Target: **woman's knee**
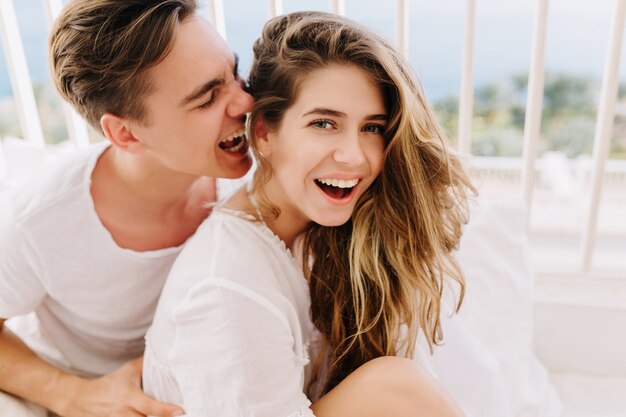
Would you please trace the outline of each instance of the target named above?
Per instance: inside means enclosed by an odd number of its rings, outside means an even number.
[[[374,389],[397,390],[403,391],[412,389],[417,385],[425,384],[425,380],[431,377],[420,366],[410,359],[390,356],[375,358],[361,366],[354,374],[362,379],[364,384],[371,384]]]
[[[366,391],[375,394],[378,398],[385,397],[392,404],[403,404],[408,407],[416,407],[424,413],[415,415],[430,415],[456,417],[462,415],[452,399],[434,377],[421,366],[410,359],[389,356],[373,359],[362,366],[353,374],[361,379],[360,383],[364,386]]]
[[[326,395],[313,404],[312,408],[316,415],[321,417],[341,415],[345,417],[380,417],[392,415],[396,417],[458,417],[462,416],[446,398],[442,390],[434,384],[434,380],[425,370],[411,360],[397,357],[380,357],[366,363],[360,367]]]

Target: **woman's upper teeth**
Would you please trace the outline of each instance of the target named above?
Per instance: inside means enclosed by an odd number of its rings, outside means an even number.
[[[318,179],[319,182],[326,185],[341,188],[351,188],[355,186],[359,181],[359,179],[346,180],[340,179],[325,178],[323,179]]]

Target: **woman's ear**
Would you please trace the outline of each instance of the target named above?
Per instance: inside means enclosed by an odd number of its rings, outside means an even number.
[[[109,113],[105,113],[100,119],[101,128],[105,135],[112,144],[118,148],[127,152],[138,154],[145,151],[145,146],[132,134],[130,121],[128,119]]]
[[[258,153],[262,156],[266,158],[271,155],[272,145],[270,137],[271,135],[267,128],[265,123],[263,119],[260,117],[255,120],[254,127],[255,145]]]

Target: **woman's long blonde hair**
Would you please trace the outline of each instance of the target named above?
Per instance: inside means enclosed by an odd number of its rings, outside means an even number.
[[[323,377],[324,393],[331,389],[362,364],[376,357],[400,354],[412,355],[419,332],[423,332],[431,348],[441,339],[440,314],[444,280],[456,282],[459,287],[457,309],[464,295],[463,275],[452,254],[460,239],[462,225],[467,222],[466,193],[473,189],[458,159],[448,152],[444,137],[409,65],[400,54],[381,37],[345,18],[321,12],[298,12],[274,18],[265,25],[261,37],[254,43],[254,58],[249,81],[257,103],[249,121],[252,127],[260,117],[268,128],[278,128],[286,109],[295,101],[300,83],[307,74],[331,64],[352,65],[366,71],[383,92],[389,120],[385,135],[384,167],[380,175],[358,201],[350,221],[340,227],[326,227],[314,224],[306,231],[304,243],[305,262],[303,266],[310,285],[312,321],[323,336],[323,351],[316,363],[315,373],[319,378],[322,361],[327,358],[329,366]],[[272,175],[271,166],[256,152],[259,163],[253,191],[265,208],[277,215],[279,210],[263,197],[262,186]],[[249,129],[254,150],[254,129]]]

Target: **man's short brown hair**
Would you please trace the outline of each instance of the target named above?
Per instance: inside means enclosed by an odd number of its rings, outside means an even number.
[[[49,39],[50,63],[53,80],[58,91],[97,131],[101,131],[100,119],[103,114],[110,113],[134,120],[145,121],[144,98],[153,88],[145,75],[145,70],[157,64],[164,59],[171,48],[178,24],[197,11],[197,0],[73,0],[68,3],[55,23]]]

